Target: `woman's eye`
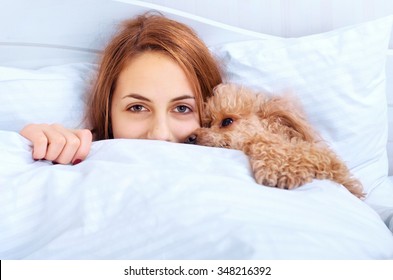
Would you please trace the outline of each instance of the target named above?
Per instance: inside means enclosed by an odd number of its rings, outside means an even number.
[[[226,127],[232,124],[233,123],[233,119],[231,118],[226,118],[224,119],[223,119],[221,123],[221,127]]]
[[[180,106],[176,106],[175,111],[179,113],[188,113],[192,111],[188,106],[182,105],[178,105]]]
[[[142,105],[132,105],[134,106],[130,106],[128,109],[129,111],[136,112],[140,112],[146,110],[146,108]]]

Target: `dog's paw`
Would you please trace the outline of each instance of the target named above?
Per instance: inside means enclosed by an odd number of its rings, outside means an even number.
[[[274,174],[266,174],[266,173],[259,170],[255,171],[254,169],[254,174],[255,180],[258,184],[270,187],[276,187],[277,185],[277,176]]]
[[[296,185],[290,177],[286,176],[281,176],[278,181],[277,183],[277,187],[281,189],[293,189],[298,187],[297,183]]]
[[[258,183],[265,186],[278,188],[283,189],[294,189],[310,181],[312,181],[303,178],[286,176],[285,175],[279,176],[276,175],[278,174],[272,174],[268,175],[264,173],[262,177],[261,174],[256,173],[255,178],[257,182]]]
[[[283,175],[281,176],[280,176],[277,182],[277,187],[283,189],[294,189],[299,187],[303,185],[312,181],[312,178],[305,178],[297,176],[293,176]]]

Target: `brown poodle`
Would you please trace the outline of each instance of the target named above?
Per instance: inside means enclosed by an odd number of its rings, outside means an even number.
[[[361,183],[353,177],[344,162],[319,138],[305,118],[301,109],[294,100],[285,96],[279,97],[269,97],[265,94],[260,92],[254,92],[248,89],[229,84],[223,84],[216,87],[214,96],[209,99],[206,104],[205,115],[203,121],[204,127],[197,129],[193,134],[189,136],[186,142],[206,146],[219,147],[242,150],[249,158],[257,182],[266,186],[290,189],[298,187],[315,179],[330,179],[346,187],[351,193],[360,198],[364,198],[363,189]]]

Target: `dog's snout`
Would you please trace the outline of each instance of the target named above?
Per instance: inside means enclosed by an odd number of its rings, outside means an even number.
[[[197,136],[196,134],[190,134],[192,135],[188,136],[185,142],[185,143],[190,144],[196,144]]]

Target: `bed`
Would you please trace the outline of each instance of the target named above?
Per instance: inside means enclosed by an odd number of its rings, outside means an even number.
[[[389,1],[379,1],[371,14],[367,14],[367,1],[343,19],[337,11],[350,11],[350,7],[337,7],[336,1],[300,1],[297,8],[289,1],[248,1],[244,8],[239,8],[243,1],[183,1],[114,1],[94,0],[45,1],[10,0],[1,2],[0,20],[0,259],[313,259],[393,259],[393,61],[392,42],[393,7]],[[83,116],[86,89],[93,79],[100,50],[121,20],[152,9],[188,24],[198,32],[225,67],[226,80],[275,93],[289,90],[297,95],[312,123],[333,148],[347,163],[351,170],[363,183],[368,196],[362,201],[353,196],[342,186],[329,181],[317,180],[291,191],[265,187],[254,182],[247,157],[241,151],[147,140],[109,140],[94,142],[88,158],[78,165],[54,165],[50,162],[32,160],[30,143],[17,133],[27,123],[60,123],[68,127],[84,127]],[[227,16],[217,14],[217,10],[223,2],[229,7]],[[264,11],[264,17],[252,12],[257,8]],[[325,17],[306,17],[316,11]],[[305,6],[313,12],[305,13]]]

